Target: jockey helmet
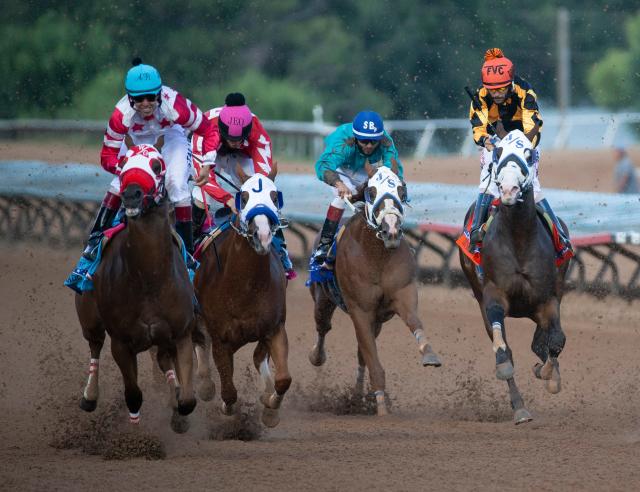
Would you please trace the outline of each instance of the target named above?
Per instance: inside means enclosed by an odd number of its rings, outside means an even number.
[[[375,112],[368,109],[357,114],[352,123],[354,137],[359,140],[380,140],[384,134],[384,125],[381,116]]]
[[[489,90],[497,89],[508,86],[513,82],[514,74],[514,68],[513,64],[509,59],[505,57],[501,49],[497,48],[491,48],[485,52],[484,57],[485,61],[482,67],[482,82],[484,87]]]
[[[162,88],[162,81],[158,70],[152,66],[143,64],[141,58],[135,58],[132,62],[133,67],[127,72],[125,79],[125,88],[128,95],[132,97],[148,94],[158,94]]]
[[[218,120],[218,125],[221,136],[226,140],[231,141],[242,141],[247,139],[251,131],[253,116],[248,106],[246,105],[244,96],[240,93],[229,93],[225,99],[225,105],[220,112]]]

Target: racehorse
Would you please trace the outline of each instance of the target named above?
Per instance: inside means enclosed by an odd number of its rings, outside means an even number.
[[[231,221],[231,226],[221,233],[202,254],[201,263],[194,280],[196,295],[202,310],[202,319],[210,336],[213,358],[220,376],[223,415],[233,415],[236,409],[237,391],[233,381],[233,356],[238,349],[250,342],[258,342],[253,355],[254,364],[266,386],[260,399],[263,405],[262,422],[270,428],[279,424],[278,410],[291,381],[288,366],[288,341],[285,329],[286,309],[286,281],[284,269],[271,243],[276,229],[280,227],[279,210],[282,206],[282,196],[273,182],[277,171],[276,164],[268,176],[258,174],[248,177],[238,165],[237,172],[243,184],[236,196],[236,208],[239,214]],[[207,374],[208,370],[200,370],[209,363],[200,347],[198,355],[199,374]],[[275,382],[271,374],[269,358],[273,361],[275,368]]]
[[[512,352],[506,341],[505,316],[529,318],[537,324],[531,348],[542,361],[534,366],[535,377],[545,380],[546,389],[551,393],[559,393],[561,386],[558,358],[566,342],[560,321],[560,305],[564,289],[564,283],[569,261],[557,267],[554,243],[549,231],[536,211],[532,184],[535,172],[532,166],[532,150],[530,142],[520,130],[509,132],[497,148],[492,176],[498,186],[500,197],[498,209],[483,239],[482,252],[483,279],[473,263],[460,248],[461,267],[470,284],[479,306],[487,333],[492,340],[496,363],[496,378],[507,381],[516,424],[532,420],[515,382]],[[473,210],[473,205],[466,214],[465,221],[466,225]],[[563,222],[564,231],[568,238],[568,231]]]
[[[441,362],[428,343],[417,311],[418,295],[415,274],[417,267],[413,252],[403,237],[401,226],[404,218],[403,200],[406,195],[406,189],[397,175],[398,170],[395,162],[392,170],[384,166],[375,169],[367,160],[365,167],[369,178],[364,191],[365,203],[364,212],[356,212],[346,223],[338,244],[334,272],[345,305],[355,327],[358,346],[357,352],[358,362],[356,382],[356,395],[362,395],[364,383],[365,367],[368,368],[371,386],[376,395],[377,415],[382,416],[388,413],[385,392],[385,373],[378,357],[376,341],[383,324],[397,314],[409,328],[417,341],[424,366],[440,366]],[[326,360],[325,337],[331,328],[331,319],[337,306],[336,300],[324,283],[312,282],[310,291],[314,302],[314,315],[318,337],[309,357],[312,365],[321,366]]]
[[[174,411],[172,425],[177,432],[187,430],[180,418],[192,412],[196,404],[192,383],[192,329],[195,323],[194,304],[194,293],[182,255],[172,232],[164,181],[165,166],[158,149],[150,145],[132,146],[127,152],[120,176],[121,192],[127,218],[126,227],[112,238],[103,252],[101,263],[93,276],[94,289],[75,296],[76,308],[83,334],[90,346],[91,360],[89,375],[80,405],[83,410],[92,411],[96,408],[99,390],[98,381],[98,369],[100,353],[105,339],[105,331],[110,335],[112,354],[122,374],[125,389],[124,393],[131,423],[139,423],[142,393],[137,383],[137,354],[154,346],[158,347],[157,360],[169,383]]]

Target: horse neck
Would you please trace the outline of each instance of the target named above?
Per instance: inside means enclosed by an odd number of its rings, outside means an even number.
[[[259,286],[262,279],[266,283],[270,283],[271,253],[262,256],[256,252],[250,244],[248,239],[234,231],[229,238],[222,246],[223,250],[222,253],[225,258],[228,265],[233,265],[232,271],[232,275],[238,276],[238,270],[244,270],[245,275],[250,275],[252,279],[252,287]]]
[[[363,214],[359,214],[353,219],[354,237],[358,239],[364,250],[366,255],[377,261],[382,261],[387,259],[393,255],[397,250],[392,250],[385,248],[383,241],[377,237],[377,231],[370,226],[368,224]]]
[[[148,266],[150,270],[159,272],[162,265],[171,265],[170,261],[173,247],[173,241],[166,203],[147,211],[144,215],[135,220],[129,220],[127,226],[129,239],[126,243],[124,252],[126,259],[141,270]]]
[[[528,242],[529,238],[536,234],[536,230],[537,214],[535,204],[533,191],[530,189],[522,195],[522,201],[510,207],[500,205],[500,222],[504,224],[515,242]]]

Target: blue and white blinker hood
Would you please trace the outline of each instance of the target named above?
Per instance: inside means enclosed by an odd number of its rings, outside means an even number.
[[[518,173],[517,181],[522,193],[527,190],[532,186],[535,175],[535,171],[532,167],[532,144],[522,131],[518,130],[513,130],[506,135],[499,143],[494,154],[494,179],[496,183],[502,182],[507,173]]]
[[[252,219],[258,215],[266,215],[273,226],[280,226],[279,210],[283,207],[283,197],[282,192],[278,191],[273,181],[269,178],[261,174],[255,174],[248,179],[241,187],[240,191],[235,194],[235,204],[239,214],[241,223],[249,224]],[[248,198],[244,204],[242,197],[244,192],[248,193]],[[275,201],[271,198],[275,195]]]
[[[404,217],[404,209],[401,198],[399,194],[399,189],[402,185],[400,178],[390,169],[385,166],[380,166],[374,175],[369,179],[364,193],[366,209],[366,217],[368,222],[372,227],[376,228],[381,225],[384,216],[391,213],[397,215],[401,221]],[[385,200],[389,200],[393,203],[390,206]],[[376,192],[372,194],[372,189]]]

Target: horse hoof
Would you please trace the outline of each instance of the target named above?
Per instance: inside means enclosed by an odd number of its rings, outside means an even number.
[[[561,390],[561,382],[559,376],[556,380],[556,378],[545,380],[545,387],[548,392],[552,394],[556,394],[560,392]]]
[[[221,407],[221,411],[223,415],[228,416],[234,416],[236,412],[235,413],[236,409],[235,403],[227,404],[223,401]]]
[[[317,345],[315,345],[309,355],[309,360],[311,364],[317,367],[322,366],[326,361],[326,353],[323,349],[319,349]]]
[[[514,374],[514,368],[511,362],[507,361],[496,365],[496,378],[500,380],[507,380],[513,378]]]
[[[386,404],[378,404],[377,407],[377,416],[380,417],[388,416],[389,415],[389,411],[387,408]]]
[[[184,416],[188,415],[193,412],[196,406],[197,402],[195,398],[183,401],[179,401],[177,407],[177,411],[180,415]]]
[[[423,354],[422,363],[424,367],[428,366],[439,367],[442,365],[441,361],[435,352],[428,350]]]
[[[179,434],[183,434],[187,432],[190,426],[189,420],[185,416],[180,414],[179,411],[174,411],[170,422],[171,428],[175,433]]]
[[[83,410],[87,412],[92,412],[96,409],[97,405],[97,400],[88,400],[83,397],[82,397],[79,403],[80,408]]]
[[[515,425],[517,425],[528,422],[532,420],[532,416],[526,408],[521,408],[517,410],[516,410],[514,414],[514,421]]]
[[[203,401],[211,401],[215,396],[216,391],[214,382],[208,379],[202,381],[199,385],[197,389],[197,394],[199,398]]]
[[[279,411],[277,410],[271,409],[267,407],[264,407],[262,413],[261,418],[262,422],[266,427],[273,428],[277,426],[280,422]]]

